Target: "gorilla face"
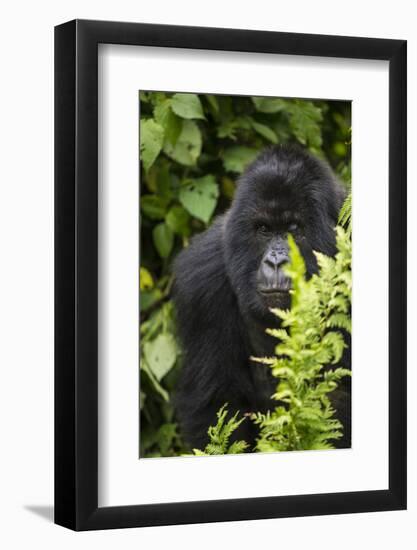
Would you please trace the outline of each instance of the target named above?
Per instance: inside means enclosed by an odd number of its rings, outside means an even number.
[[[289,257],[289,251],[285,234],[298,226],[292,222],[287,229],[274,233],[272,228],[264,223],[262,223],[257,230],[261,238],[267,239],[265,252],[261,260],[257,273],[257,291],[264,297],[266,302],[279,306],[282,301],[286,300],[291,286],[291,281],[286,275],[283,268],[288,261]]]
[[[288,235],[292,235],[304,258],[308,275],[312,274],[318,269],[314,251],[319,251],[332,256],[335,252],[335,240],[334,229],[343,194],[327,165],[300,149],[274,147],[266,151],[252,163],[240,179],[234,202],[226,218],[224,234],[227,273],[239,302],[240,311],[259,320],[270,318],[269,307],[286,308],[290,306],[290,281],[283,269],[289,258]]]

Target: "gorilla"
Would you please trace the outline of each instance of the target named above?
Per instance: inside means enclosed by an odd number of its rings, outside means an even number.
[[[332,257],[336,251],[334,229],[344,197],[344,192],[328,165],[296,146],[274,146],[263,151],[248,167],[240,178],[232,205],[226,213],[218,217],[206,231],[194,237],[189,246],[178,255],[174,265],[174,300],[176,308],[179,336],[184,354],[175,407],[184,438],[193,447],[204,448],[208,440],[207,428],[216,422],[216,411],[227,402],[229,412],[238,411],[242,414],[258,411],[265,412],[277,405],[271,398],[278,382],[272,378],[269,367],[251,361],[250,356],[272,356],[277,341],[266,333],[266,329],[277,326],[278,320],[270,311],[271,307],[290,308],[290,281],[282,269],[289,259],[288,234],[292,235],[304,258],[308,276],[317,273],[316,250]],[[350,447],[350,377],[346,377],[332,397],[337,416],[344,426],[344,437],[335,444],[338,448]],[[236,439],[244,439],[251,444],[255,443],[256,431],[251,421],[244,421],[234,435]],[[344,366],[350,368],[349,353]]]

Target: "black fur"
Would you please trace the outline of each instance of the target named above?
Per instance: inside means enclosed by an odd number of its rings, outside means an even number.
[[[298,226],[292,233],[305,259],[308,273],[312,274],[318,269],[313,250],[330,255],[335,254],[335,239],[334,228],[343,198],[343,192],[328,166],[299,148],[281,146],[267,149],[250,165],[240,179],[232,206],[225,214],[217,218],[209,229],[194,237],[189,247],[180,253],[174,265],[175,276],[174,297],[176,306],[179,332],[184,354],[183,367],[176,400],[176,407],[183,435],[188,443],[194,447],[203,448],[207,441],[207,428],[216,421],[215,413],[226,401],[230,411],[238,410],[242,413],[266,410],[274,405],[270,399],[276,383],[271,377],[268,367],[249,361],[249,357],[271,355],[275,343],[265,332],[266,328],[276,326],[277,321],[269,310],[270,306],[288,307],[289,296],[267,298],[258,292],[257,275],[269,238],[259,234],[258,228],[267,225],[272,234],[286,238],[289,224],[296,222]],[[347,381],[334,397],[339,416],[345,427],[345,434],[338,447],[350,447],[350,387]],[[256,434],[251,422],[247,420],[241,426],[238,436],[253,443]]]

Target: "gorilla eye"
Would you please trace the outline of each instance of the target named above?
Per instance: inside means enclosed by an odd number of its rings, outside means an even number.
[[[264,224],[262,224],[257,227],[257,232],[262,235],[268,235],[271,233],[271,229],[266,225]]]
[[[295,223],[291,223],[288,227],[288,231],[290,232],[294,232],[298,230],[299,228],[298,224],[294,222]]]

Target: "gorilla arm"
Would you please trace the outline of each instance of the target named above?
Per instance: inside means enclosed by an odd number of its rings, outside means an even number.
[[[245,344],[247,340],[236,300],[225,271],[222,236],[223,218],[219,218],[208,230],[194,238],[190,246],[182,251],[175,263],[174,299],[178,318],[179,335],[184,355],[180,382],[176,397],[176,409],[185,439],[193,446],[204,447],[208,440],[207,431],[208,427],[216,423],[216,413],[223,404],[228,403],[228,410],[246,412],[250,406],[250,397],[253,393],[248,363],[250,353]],[[244,429],[245,424],[250,429],[249,422],[244,422],[238,438],[245,438]]]

